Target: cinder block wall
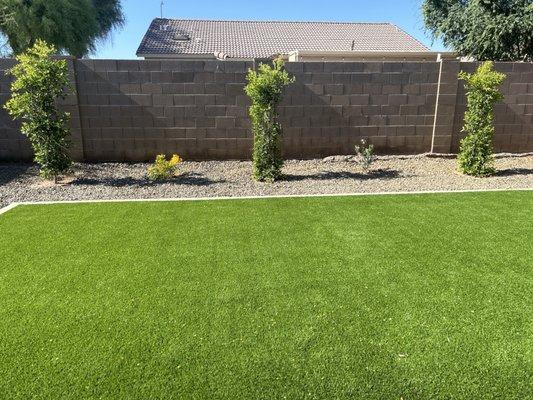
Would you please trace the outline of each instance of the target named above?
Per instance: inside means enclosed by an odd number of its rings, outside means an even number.
[[[32,159],[33,153],[28,139],[20,133],[20,124],[13,121],[3,106],[10,97],[11,93],[10,86],[13,78],[5,72],[15,65],[14,59],[0,59],[0,161],[27,161]],[[75,60],[71,59],[67,59],[67,63],[69,70],[69,76],[71,83],[71,90],[69,95],[65,99],[60,101],[60,104],[64,110],[70,114],[70,130],[71,134],[70,138],[71,146],[70,148],[72,157],[77,160],[83,160],[84,158],[82,133],[80,115],[80,111],[76,83]]]
[[[31,159],[32,155],[31,148],[26,138],[19,132],[19,124],[15,123],[4,109],[3,106],[10,97],[10,88],[11,78],[5,74],[5,71],[12,67],[16,63],[11,59],[0,59],[0,143],[0,160],[26,160]]]
[[[406,63],[398,62],[353,62],[319,63],[288,63],[287,68],[296,78],[296,83],[287,89],[283,107],[281,107],[282,124],[286,127],[285,146],[288,155],[292,157],[310,157],[337,154],[353,154],[355,144],[362,138],[368,138],[378,151],[384,153],[418,153],[430,150],[438,77],[438,64],[419,62]]]
[[[247,69],[255,67],[252,62],[224,61],[130,60],[69,60],[75,92],[63,104],[72,115],[73,154],[76,159],[90,161],[149,161],[159,153],[177,153],[188,159],[246,159],[250,157],[253,139],[247,112],[249,101],[243,91]],[[459,70],[473,70],[476,64],[445,61],[443,65],[437,114],[435,110],[440,63],[431,62],[339,62],[287,63],[287,70],[296,77],[296,83],[286,89],[284,101],[280,108],[280,118],[284,128],[284,151],[286,157],[304,158],[353,153],[353,147],[362,138],[368,138],[380,153],[419,153],[430,151],[433,131],[435,124],[435,152],[457,151],[465,103],[464,89],[456,77]],[[509,74],[503,89],[507,99],[496,108],[496,133],[495,142],[497,151],[533,151],[533,63],[498,63],[497,68]],[[21,160],[31,158],[31,148],[5,111],[0,111],[0,160]],[[5,102],[9,96],[9,78],[2,72],[13,64],[13,60],[3,60],[0,64],[0,101]]]
[[[248,157],[252,140],[247,114],[248,101],[243,91],[246,71],[252,67],[252,63],[237,62],[151,61],[79,60],[77,64],[78,88],[85,156],[88,161],[109,160],[149,160],[159,153],[178,153],[186,159],[207,159],[244,158]]]

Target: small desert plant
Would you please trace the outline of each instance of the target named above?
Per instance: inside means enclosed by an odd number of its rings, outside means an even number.
[[[494,104],[504,97],[497,88],[505,80],[505,75],[493,70],[493,63],[489,61],[480,65],[474,74],[468,74],[464,72],[459,72],[459,78],[466,82],[467,96],[467,110],[465,114],[463,131],[467,134],[461,141],[458,160],[460,170],[466,174],[476,176],[488,176],[495,172],[493,165],[493,136],[494,132],[493,119]]]
[[[177,175],[177,165],[183,161],[176,153],[167,161],[165,154],[161,154],[156,156],[155,162],[148,169],[148,176],[150,180],[168,180]]]
[[[360,144],[355,146],[356,157],[356,161],[362,168],[365,173],[369,170],[371,166],[375,159],[374,152],[374,147],[372,144],[368,144],[367,140],[361,138]]]
[[[258,71],[250,70],[247,77],[248,83],[245,89],[246,94],[250,97],[252,104],[249,110],[254,136],[253,159],[253,176],[256,180],[272,182],[280,177],[283,163],[281,153],[281,144],[282,128],[278,120],[278,114],[277,107],[282,100],[283,88],[294,81],[283,68],[284,62],[280,59],[273,60],[273,65],[263,64],[259,66]]]
[[[34,159],[40,166],[40,175],[44,178],[57,180],[58,175],[67,172],[71,165],[71,159],[68,153],[69,140],[68,142],[69,129],[67,125],[69,120],[69,114],[59,108],[57,101],[66,97],[66,89],[70,87],[68,66],[65,60],[53,59],[56,49],[43,41],[37,40],[34,46],[30,48],[24,53],[16,57],[18,63],[7,72],[15,77],[11,87],[12,93],[11,99],[4,106],[13,118],[22,120],[21,132],[29,138],[34,152]]]

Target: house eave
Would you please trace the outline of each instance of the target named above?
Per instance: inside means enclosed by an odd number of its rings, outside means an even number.
[[[136,53],[137,57],[147,59],[173,59],[196,60],[219,60],[214,54],[194,54],[172,53],[163,53],[159,54],[155,53]],[[238,61],[252,61],[253,59],[252,57],[248,58],[234,57],[228,57],[227,60]]]
[[[306,59],[313,59],[322,58],[326,60],[334,58],[345,59],[346,61],[355,60],[372,60],[381,59],[386,61],[388,59],[398,59],[428,61],[436,61],[442,59],[453,59],[458,58],[456,54],[452,52],[415,51],[306,51],[297,50],[289,53],[289,61],[306,61]]]
[[[171,58],[188,59],[215,59],[215,56],[212,54],[190,54],[168,53],[136,53],[137,57],[141,58],[150,59],[167,59]]]

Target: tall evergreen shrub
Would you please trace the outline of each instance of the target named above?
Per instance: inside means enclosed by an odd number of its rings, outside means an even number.
[[[248,83],[244,90],[253,103],[249,109],[254,136],[253,159],[253,176],[256,180],[272,182],[280,177],[283,163],[281,152],[282,127],[278,120],[279,115],[277,108],[282,99],[284,87],[295,81],[284,69],[284,62],[280,59],[273,61],[273,65],[261,64],[257,71],[250,70],[247,77]]]
[[[15,77],[12,87],[12,98],[6,103],[5,107],[13,118],[22,120],[21,132],[29,138],[34,151],[34,159],[40,166],[40,174],[43,178],[57,180],[57,176],[67,171],[71,165],[71,160],[68,151],[69,142],[68,140],[69,130],[67,126],[69,119],[69,114],[61,110],[57,103],[58,100],[66,97],[66,90],[69,86],[68,67],[66,61],[52,58],[57,49],[38,39],[35,45],[16,57],[18,62],[8,73]]]
[[[459,72],[459,78],[465,81],[467,92],[467,110],[465,114],[463,131],[467,135],[461,140],[458,160],[460,169],[463,173],[474,176],[488,176],[495,172],[493,164],[494,104],[504,98],[498,88],[506,78],[504,74],[494,71],[492,62],[488,61],[481,64],[473,75],[463,72]]]

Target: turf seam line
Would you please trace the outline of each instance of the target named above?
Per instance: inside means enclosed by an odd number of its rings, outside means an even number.
[[[366,193],[340,193],[328,194],[274,195],[238,196],[202,197],[160,198],[104,199],[68,200],[46,201],[33,201],[13,203],[15,205],[41,205],[64,204],[99,203],[141,202],[162,202],[185,201],[199,201],[232,200],[263,199],[290,198],[344,197],[380,196],[397,195],[445,194],[462,193],[506,192],[527,191],[533,191],[533,188],[512,188],[510,189],[477,189],[455,190],[413,191],[380,192]],[[6,206],[4,211],[8,211],[10,206]]]
[[[14,202],[2,208],[0,208],[0,215],[5,213],[14,208],[18,206],[21,203],[15,202]]]

